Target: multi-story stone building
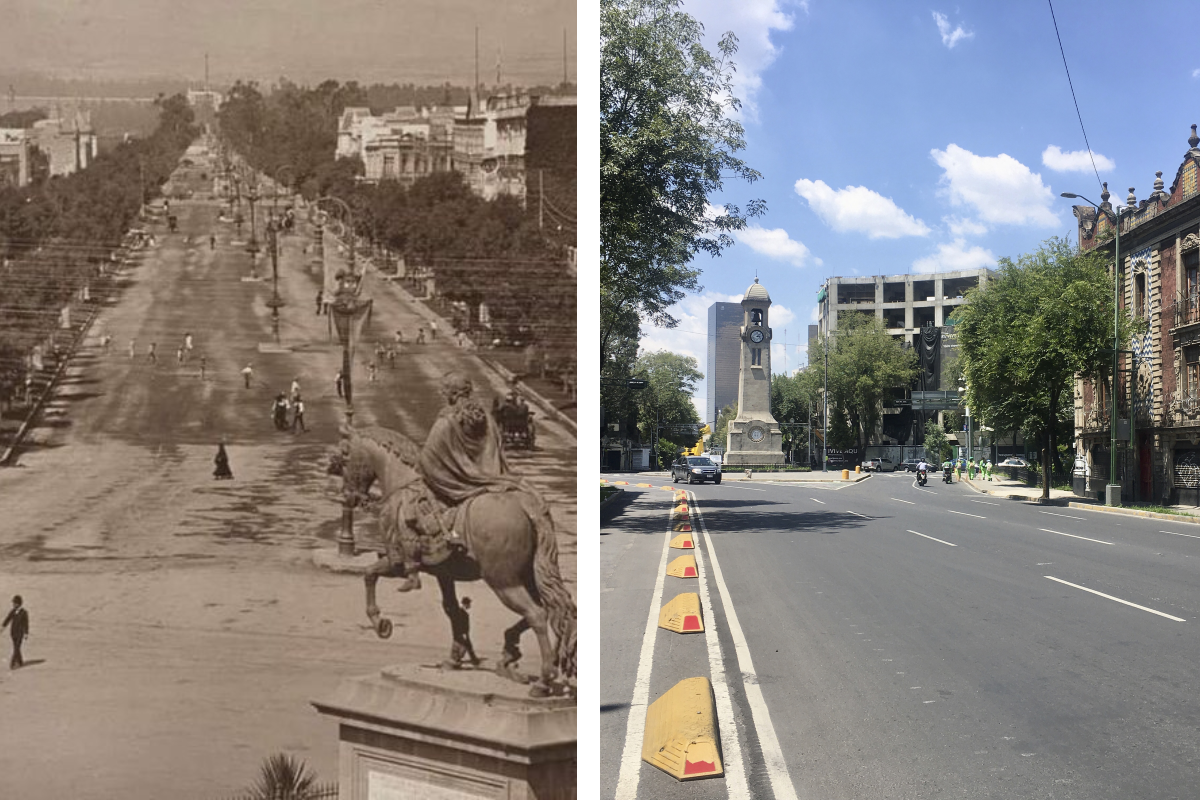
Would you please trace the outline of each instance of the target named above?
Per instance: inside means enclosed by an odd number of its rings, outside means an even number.
[[[1081,248],[1115,250],[1114,214],[1120,213],[1119,267],[1117,279],[1121,307],[1129,310],[1141,329],[1120,357],[1119,381],[1115,399],[1118,421],[1117,475],[1110,477],[1112,391],[1105,381],[1076,381],[1075,394],[1076,453],[1088,461],[1090,476],[1086,487],[1077,486],[1077,490],[1100,495],[1109,479],[1121,484],[1123,499],[1200,505],[1200,179],[1200,139],[1193,124],[1184,157],[1168,190],[1159,171],[1148,199],[1137,202],[1134,188],[1130,188],[1125,207],[1114,210],[1105,184],[1099,214],[1094,206],[1074,206]]]
[[[35,147],[47,157],[50,176],[66,176],[86,168],[95,158],[98,152],[98,139],[91,126],[89,113],[80,111],[71,119],[48,119],[35,122],[29,132]]]
[[[21,187],[27,185],[30,181],[32,141],[26,131],[20,128],[0,129],[0,186]]]

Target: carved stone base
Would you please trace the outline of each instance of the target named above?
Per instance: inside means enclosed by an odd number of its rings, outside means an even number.
[[[731,466],[771,466],[784,464],[784,455],[782,451],[783,438],[777,422],[772,419],[764,420],[752,419],[736,420],[729,422],[727,451],[721,463]]]
[[[389,667],[376,674],[345,680],[330,699],[312,702],[317,710],[339,722],[339,800],[398,800],[418,797],[433,800],[574,800],[576,796],[576,700],[559,698],[541,700],[528,697],[528,687],[482,671],[455,672],[410,665]]]

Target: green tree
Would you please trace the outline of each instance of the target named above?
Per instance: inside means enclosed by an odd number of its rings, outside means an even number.
[[[952,455],[952,449],[943,426],[939,425],[935,419],[930,419],[926,421],[924,446],[927,454],[936,461],[938,466]]]
[[[1019,256],[1016,261],[1003,257],[993,278],[968,295],[968,301],[956,314],[961,356],[972,416],[998,428],[1022,427],[1032,439],[1043,438],[1042,496],[1048,499],[1057,428],[1070,405],[1066,401],[1076,376],[1103,379],[1111,364],[1113,335],[1112,279],[1108,271],[1109,255],[1098,251],[1082,252],[1063,239],[1051,237],[1037,251]],[[1120,342],[1128,342],[1132,326],[1128,314],[1122,311],[1117,332]]]
[[[718,417],[713,427],[713,432],[710,441],[710,448],[718,446],[723,452],[727,446],[728,423],[736,417],[738,412],[738,404],[734,403],[724,407],[718,414]]]
[[[643,441],[649,441],[653,434],[656,423],[663,426],[698,425],[700,418],[692,400],[697,382],[703,378],[695,358],[664,351],[651,353],[643,353],[637,360],[634,370],[634,376],[648,380],[648,384],[639,397],[639,426],[642,432]]]
[[[303,760],[287,754],[277,753],[267,758],[262,765],[259,778],[252,788],[250,796],[255,800],[309,800],[316,797],[316,776],[307,766]]]
[[[829,342],[830,444],[842,436],[840,415],[844,415],[845,423],[849,430],[851,442],[840,446],[865,446],[881,416],[882,403],[889,389],[910,385],[916,376],[917,356],[888,334],[881,321],[872,316],[848,315],[838,321],[842,325]],[[824,363],[819,367],[823,381]]]
[[[732,176],[752,183],[762,177],[734,154],[745,148],[744,130],[735,115],[740,103],[731,90],[737,39],[729,32],[720,41],[716,57],[702,46],[703,25],[680,9],[681,0],[601,0],[601,356],[603,360],[614,325],[619,325],[622,312],[629,309],[664,327],[676,324],[666,309],[690,291],[698,291],[700,270],[689,264],[700,251],[715,256],[734,243],[730,233],[745,227],[746,219],[764,213],[765,203],[751,200],[744,211],[729,203],[713,212],[708,200]]]

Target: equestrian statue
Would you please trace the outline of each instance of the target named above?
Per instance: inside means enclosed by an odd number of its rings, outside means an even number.
[[[499,433],[488,412],[474,399],[471,381],[453,372],[442,379],[441,394],[446,403],[422,447],[390,428],[345,428],[341,451],[334,459],[329,472],[343,475],[351,504],[363,505],[373,484],[383,494],[378,503],[384,551],[365,574],[366,612],[378,636],[388,638],[393,625],[379,613],[375,590],[379,577],[403,577],[400,592],[420,589],[422,571],[436,579],[442,594],[443,608],[450,621],[453,640],[448,668],[479,665],[469,634],[469,618],[456,596],[455,582],[483,580],[520,619],[505,631],[503,655],[496,671],[507,678],[534,683],[531,695],[573,693],[576,670],[576,606],[559,573],[557,541],[549,511],[534,488],[507,470]],[[516,672],[521,634],[532,627],[541,650],[541,675],[532,680]]]

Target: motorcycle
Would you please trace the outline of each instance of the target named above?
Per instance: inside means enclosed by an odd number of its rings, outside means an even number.
[[[925,486],[927,482],[927,472],[924,470],[919,470],[917,473],[917,482],[919,486]]]
[[[948,484],[952,483],[952,470],[949,466],[943,469],[943,481]]]

